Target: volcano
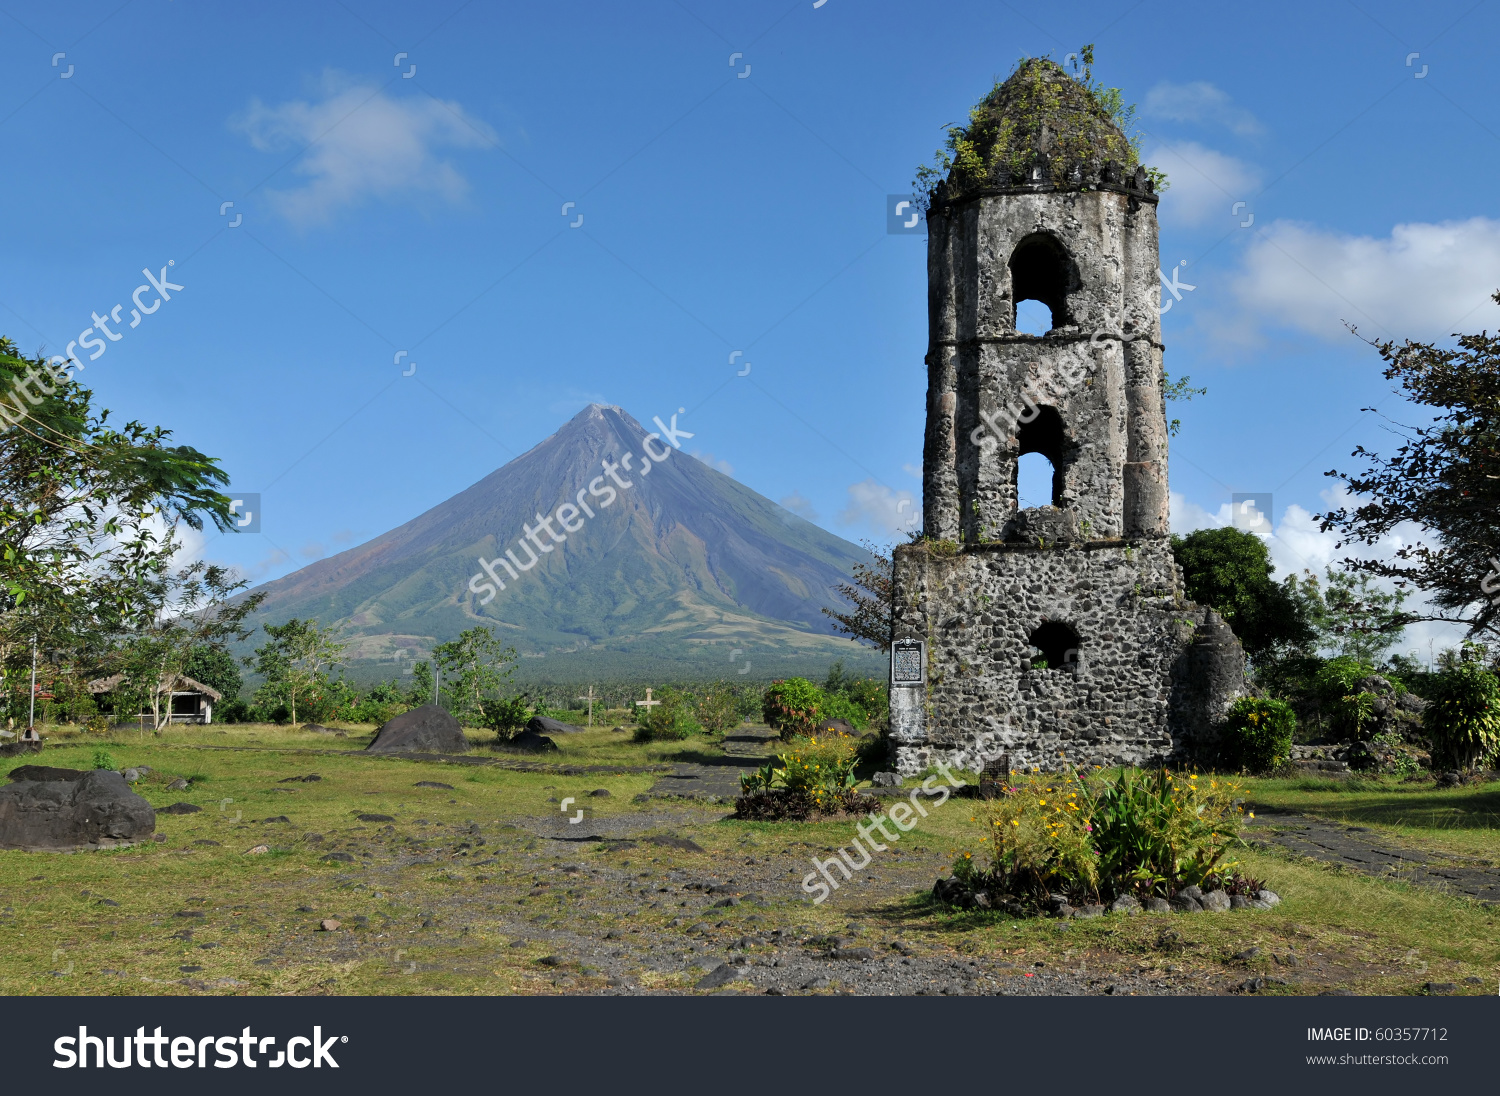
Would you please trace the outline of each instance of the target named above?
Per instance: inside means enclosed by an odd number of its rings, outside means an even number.
[[[598,677],[691,679],[812,672],[843,656],[870,672],[878,663],[873,653],[837,635],[821,608],[845,606],[835,589],[869,553],[794,514],[674,446],[674,419],[650,432],[620,407],[591,404],[544,441],[455,496],[375,539],[257,588],[267,595],[254,620],[274,623],[308,616],[341,629],[354,670],[425,657],[433,645],[479,624],[522,654],[521,677],[564,680]]]

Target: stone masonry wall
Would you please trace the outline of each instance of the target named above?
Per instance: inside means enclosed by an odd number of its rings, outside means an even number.
[[[924,703],[892,729],[894,760],[899,772],[912,775],[938,760],[951,761],[981,733],[995,732],[1009,754],[1009,764],[1042,766],[1142,764],[1189,750],[1193,730],[1220,717],[1234,693],[1234,682],[1205,690],[1202,672],[1174,673],[1174,668],[1199,669],[1185,659],[1198,629],[1212,626],[1211,614],[1180,598],[1181,586],[1167,541],[1155,538],[1135,544],[1119,541],[1056,545],[982,544],[943,558],[919,543],[896,550],[895,639],[926,639],[930,658]],[[1066,623],[1079,635],[1078,662],[1067,668],[1030,669],[1029,635],[1046,620]],[[1235,642],[1228,661],[1242,659]]]

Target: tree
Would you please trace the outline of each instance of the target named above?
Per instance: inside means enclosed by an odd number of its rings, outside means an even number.
[[[1425,530],[1414,540],[1405,540],[1389,560],[1347,559],[1348,569],[1395,580],[1399,588],[1429,592],[1433,611],[1405,614],[1405,620],[1439,620],[1467,624],[1471,635],[1500,634],[1500,608],[1486,596],[1494,592],[1491,557],[1500,543],[1500,338],[1484,333],[1458,336],[1453,349],[1413,341],[1372,343],[1385,363],[1384,377],[1398,382],[1405,398],[1435,413],[1428,426],[1393,425],[1403,442],[1389,458],[1359,446],[1350,455],[1365,458],[1368,466],[1359,473],[1327,472],[1345,482],[1352,493],[1370,500],[1321,515],[1323,530],[1337,530],[1346,542],[1377,544],[1407,522]]]
[[[193,647],[190,651],[185,670],[186,675],[203,684],[209,685],[221,694],[221,703],[230,703],[236,700],[243,683],[238,662],[227,650],[204,644]]]
[[[0,653],[0,673],[27,676],[32,635],[42,649],[58,651],[69,664],[82,668],[99,662],[118,645],[119,634],[134,629],[157,608],[147,596],[179,546],[175,533],[181,523],[200,530],[206,517],[221,531],[231,530],[230,498],[219,490],[229,479],[215,460],[190,447],[167,445],[171,432],[132,421],[118,430],[108,424],[109,411],[94,410],[91,392],[49,364],[44,356],[24,357],[9,339],[0,338],[0,394],[11,401],[0,405]]]
[[[883,651],[889,651],[891,644],[892,618],[893,564],[891,549],[864,540],[863,545],[873,558],[871,564],[857,563],[853,566],[852,583],[839,584],[835,590],[853,605],[850,612],[841,613],[824,606],[821,612],[837,621],[837,630],[858,642],[868,643]]]
[[[141,578],[129,624],[104,662],[124,677],[116,690],[116,717],[151,707],[154,729],[159,731],[171,721],[171,693],[197,653],[200,662],[206,658],[229,659],[227,645],[247,638],[254,631],[243,622],[262,602],[264,594],[239,597],[247,583],[227,568],[199,561],[178,570],[163,566]],[[233,675],[238,689],[238,672]]]
[[[1373,665],[1379,662],[1383,654],[1400,639],[1409,617],[1402,607],[1410,593],[1403,590],[1386,591],[1381,589],[1368,574],[1354,574],[1330,567],[1325,574],[1326,588],[1321,586],[1317,577],[1308,571],[1300,579],[1291,575],[1285,583],[1290,594],[1301,603],[1305,618],[1316,633],[1316,648]]]
[[[1195,531],[1185,537],[1172,536],[1173,557],[1183,569],[1188,598],[1217,611],[1232,628],[1252,661],[1264,661],[1310,643],[1316,636],[1306,616],[1305,603],[1294,596],[1287,586],[1271,580],[1273,568],[1266,545],[1255,535],[1229,527]]]
[[[280,701],[286,704],[292,722],[297,722],[297,701],[326,683],[328,671],[341,662],[345,644],[334,639],[334,628],[320,629],[316,621],[293,618],[280,626],[267,624],[262,627],[271,641],[255,649],[255,658],[244,660],[265,677],[264,698],[258,693],[257,700]]]
[[[455,714],[460,718],[481,719],[483,701],[499,691],[512,675],[517,655],[513,647],[503,647],[490,626],[481,626],[461,632],[456,640],[437,645],[433,650],[433,656],[454,699]]]

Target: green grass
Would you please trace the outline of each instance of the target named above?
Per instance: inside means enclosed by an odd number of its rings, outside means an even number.
[[[605,817],[668,806],[632,801],[661,775],[651,771],[576,775],[360,755],[374,728],[349,728],[347,740],[270,726],[236,725],[95,737],[53,730],[44,754],[0,761],[5,770],[28,762],[86,769],[101,746],[121,765],[153,767],[137,790],[158,809],[181,800],[203,808],[194,815],[157,815],[164,842],[72,855],[0,851],[0,994],[472,994],[560,992],[534,962],[546,949],[502,932],[501,924],[546,914],[577,932],[661,928],[677,910],[645,910],[617,922],[559,888],[538,896],[531,881],[553,863],[533,836],[509,824],[558,812],[558,800],[572,795]],[[798,885],[810,857],[849,843],[854,822],[783,823],[683,820],[670,828],[705,848],[703,854],[653,846],[582,845],[570,858],[652,871],[714,872],[747,855],[774,860],[777,883],[767,915],[774,924],[831,933],[857,915],[879,940],[901,936],[927,952],[1004,957],[1016,962],[1116,963],[1233,975],[1287,973],[1268,957],[1292,948],[1309,959],[1305,985],[1271,992],[1311,992],[1339,984],[1363,993],[1413,993],[1425,982],[1480,977],[1489,993],[1500,970],[1496,909],[1464,899],[1271,851],[1243,851],[1244,871],[1266,880],[1284,899],[1274,911],[1246,914],[1127,918],[1113,915],[1062,929],[1052,922],[946,910],[926,897],[933,877],[979,835],[969,800],[949,800],[878,860],[889,888],[846,889],[821,907],[805,904]],[[1463,855],[1494,855],[1500,784],[1454,791],[1377,779],[1360,781],[1248,780],[1251,803],[1369,826],[1399,841]],[[560,753],[523,758],[561,765],[647,766],[719,752],[711,739],[639,745],[605,728],[559,738]],[[459,852],[471,822],[481,825],[486,844]],[[682,980],[641,972],[642,985],[675,988]],[[1254,944],[1268,954],[1247,964],[1228,957]],[[350,851],[354,864],[325,862],[330,851]],[[391,814],[392,823],[361,823],[360,813]],[[343,922],[336,933],[315,930],[324,916]],[[577,972],[577,993],[597,987],[586,972]],[[165,788],[178,775],[192,782],[186,791]],[[447,783],[453,790],[414,787],[420,780]],[[596,787],[610,790],[609,798],[583,799]],[[318,782],[281,782],[313,772]],[[431,861],[404,863],[415,850]],[[1164,928],[1181,937],[1163,945]]]
[[[1434,851],[1489,858],[1500,853],[1500,782],[1453,789],[1438,789],[1430,782],[1405,782],[1392,777],[1363,777],[1344,781],[1307,778],[1245,780],[1246,791],[1252,803],[1373,828],[1406,843]]]

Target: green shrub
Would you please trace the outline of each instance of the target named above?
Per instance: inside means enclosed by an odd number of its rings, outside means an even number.
[[[668,688],[659,696],[660,703],[638,715],[634,741],[641,742],[682,740],[701,730],[693,715],[688,696],[678,689]]]
[[[816,813],[843,809],[847,805],[854,783],[854,771],[858,758],[858,744],[848,736],[832,735],[821,737],[799,738],[791,748],[777,755],[776,760],[741,778],[742,791],[748,796],[758,793],[775,793],[799,804],[805,804],[807,813]]]
[[[533,715],[527,695],[519,694],[505,699],[483,698],[479,703],[481,725],[501,736],[508,737],[524,726]]]
[[[1372,694],[1358,691],[1358,682],[1373,672],[1371,663],[1347,655],[1328,659],[1317,671],[1314,677],[1314,689],[1321,708],[1327,714],[1334,732],[1352,738],[1360,738],[1363,728],[1373,715],[1376,697]]]
[[[92,767],[96,770],[118,770],[119,766],[108,751],[101,748],[94,751],[92,758]]]
[[[866,711],[852,700],[849,695],[842,693],[824,694],[818,703],[818,723],[832,719],[842,719],[847,721],[859,730],[863,730],[868,719]]]
[[[1500,749],[1500,685],[1495,675],[1473,660],[1464,660],[1435,676],[1428,688],[1428,706],[1423,713],[1423,726],[1431,741],[1434,768],[1472,769],[1494,760]]]
[[[762,717],[767,726],[779,731],[784,739],[800,734],[809,735],[823,717],[822,707],[826,700],[821,690],[802,677],[774,681],[765,691],[762,700]]]
[[[741,719],[739,698],[730,686],[721,681],[702,690],[696,699],[693,712],[696,722],[709,732],[715,734],[724,734],[738,725]]]
[[[1296,717],[1290,705],[1283,701],[1269,698],[1243,697],[1234,702],[1222,731],[1221,748],[1225,765],[1232,770],[1247,770],[1253,773],[1269,772],[1282,766],[1290,759],[1293,737],[1296,727]]]
[[[1164,896],[1190,884],[1208,889],[1225,884],[1238,865],[1225,857],[1240,841],[1241,808],[1236,805],[1240,785],[1216,777],[1183,776],[1167,770],[1095,771],[1084,776],[1076,773],[1012,775],[1000,796],[977,809],[983,824],[980,845],[989,862],[976,862],[972,853],[963,853],[953,867],[955,876],[973,885],[1043,902],[1055,890],[1094,898],[1127,893]]]

